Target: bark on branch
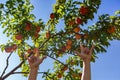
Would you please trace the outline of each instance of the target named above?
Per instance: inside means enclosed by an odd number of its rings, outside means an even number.
[[[15,71],[19,68],[21,67],[24,62],[23,60],[19,65],[18,65],[12,70],[4,76],[3,75],[2,80],[6,79],[8,77],[12,74],[15,72],[13,71]]]

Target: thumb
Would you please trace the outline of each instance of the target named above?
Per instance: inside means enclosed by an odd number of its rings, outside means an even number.
[[[41,64],[42,63],[45,58],[46,60],[46,55],[44,55],[40,60],[38,63]]]

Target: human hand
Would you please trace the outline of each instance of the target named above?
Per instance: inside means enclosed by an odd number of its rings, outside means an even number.
[[[88,47],[84,47],[81,43],[80,45],[81,53],[77,51],[75,51],[76,54],[84,60],[82,61],[87,61],[85,60],[90,61],[91,60],[92,54],[94,47],[94,45],[92,45],[92,46],[89,50]]]
[[[29,57],[28,58],[28,62],[31,69],[38,68],[39,66],[43,61],[46,57],[45,55],[41,58],[40,59],[39,51],[37,49],[35,55],[33,54]]]

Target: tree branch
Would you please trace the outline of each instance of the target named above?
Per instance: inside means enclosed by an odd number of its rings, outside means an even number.
[[[14,74],[15,71],[22,66],[22,64],[26,61],[24,60],[12,70],[4,76],[0,78],[2,78],[2,80],[3,80],[12,74]],[[30,56],[34,53],[31,53],[27,56]]]
[[[43,73],[51,79],[54,79],[48,75],[47,72]]]
[[[49,38],[44,42],[43,42],[39,48],[39,49],[43,47],[46,42],[50,40],[50,38],[53,38],[58,35],[65,34],[67,32],[62,32],[64,33],[58,33],[54,35]]]
[[[14,72],[11,74],[29,74],[29,72]],[[51,77],[46,73],[48,72],[38,72],[38,74],[43,74],[44,76],[44,74],[50,78],[52,79],[52,77]]]
[[[29,74],[29,72],[14,72],[11,74]],[[43,74],[47,72],[45,72],[38,72],[38,74]]]
[[[15,72],[18,68],[22,67],[21,66],[24,62],[23,60],[21,63],[8,73],[4,76],[2,78],[3,80],[7,78],[9,76],[14,73],[14,70]]]
[[[63,65],[68,67],[71,71],[73,71],[70,67],[69,68],[66,63],[65,65],[64,63],[60,61],[55,58],[48,55],[47,56],[56,61],[62,64]]]
[[[6,61],[6,67],[4,69],[2,74],[1,75],[2,78],[5,73],[9,65],[9,60],[13,52],[11,52],[7,58]]]
[[[48,55],[47,56],[56,61],[60,63],[62,63],[60,64],[67,66],[62,62],[60,61],[55,58]]]

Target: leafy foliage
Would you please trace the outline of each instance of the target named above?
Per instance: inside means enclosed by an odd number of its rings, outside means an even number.
[[[86,30],[84,27],[88,22],[88,20],[93,20],[94,18],[94,14],[96,14],[99,7],[101,3],[101,0],[85,0],[81,1],[75,0],[56,0],[56,4],[54,4],[53,8],[53,12],[51,12],[50,17],[47,23],[43,22],[41,18],[37,21],[36,22],[36,17],[33,13],[32,15],[31,12],[34,8],[34,7],[30,2],[29,0],[9,0],[4,4],[0,4],[0,23],[2,27],[4,29],[3,33],[8,37],[10,37],[10,39],[7,44],[1,44],[1,50],[4,51],[7,45],[12,46],[10,45],[15,44],[17,45],[17,49],[13,50],[19,55],[21,61],[25,61],[21,68],[23,72],[28,72],[29,70],[28,64],[27,64],[25,56],[26,55],[25,53],[37,47],[41,52],[41,56],[46,55],[52,59],[55,60],[54,65],[54,72],[50,72],[49,70],[43,73],[43,77],[47,80],[53,79],[55,80],[59,80],[59,78],[61,78],[65,80],[80,80],[81,76],[81,72],[80,68],[77,67],[81,66],[82,68],[82,60],[74,54],[74,50],[76,50],[80,51],[79,44],[82,43],[86,46],[91,47],[94,43],[95,47],[91,61],[95,62],[95,58],[97,58],[96,54],[102,52],[106,52],[106,47],[110,46],[110,41],[115,40],[120,40],[120,11],[116,11],[114,15],[110,16],[112,15],[106,14],[100,15],[98,20],[94,25],[88,26]],[[58,31],[56,26],[58,25],[61,20],[63,20],[64,24],[63,23],[64,28],[63,29]],[[68,58],[63,62],[58,59],[60,58],[64,58],[64,56],[68,56]],[[29,40],[31,40],[33,44],[29,44]],[[70,41],[72,42],[67,42]]]

